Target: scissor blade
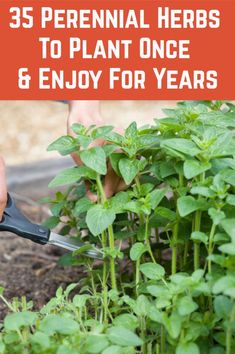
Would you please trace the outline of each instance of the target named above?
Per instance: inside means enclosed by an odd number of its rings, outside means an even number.
[[[79,249],[85,245],[86,244],[77,241],[65,236],[62,236],[53,232],[51,232],[50,235],[48,242],[48,244],[51,244],[68,250],[73,252]],[[95,250],[90,249],[85,252],[84,255],[89,257],[92,258],[98,259],[102,259],[102,255],[101,252]]]

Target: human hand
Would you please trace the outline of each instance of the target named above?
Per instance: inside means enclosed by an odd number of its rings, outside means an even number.
[[[6,182],[5,169],[5,165],[4,161],[1,156],[0,159],[0,221],[2,220],[2,216],[5,208],[6,207],[7,199],[7,191]]]
[[[67,128],[68,126],[68,134],[74,136],[71,126],[76,123],[82,124],[88,127],[94,124],[99,126],[104,124],[102,117],[100,113],[100,106],[99,101],[70,101],[69,106],[69,114]],[[123,180],[118,176],[116,174],[112,168],[110,162],[108,162],[107,173],[104,180],[104,190],[107,198],[109,198],[114,194],[120,191],[125,189],[126,186]],[[95,202],[97,200],[97,196],[91,192],[90,188],[90,184],[86,181],[86,186],[87,194],[88,198]],[[92,147],[105,145],[106,143],[103,139],[98,139],[92,143]],[[72,157],[76,163],[81,166],[82,162],[78,154],[71,154]]]

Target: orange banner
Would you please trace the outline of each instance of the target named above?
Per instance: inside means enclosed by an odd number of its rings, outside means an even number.
[[[93,0],[85,1],[17,1],[0,1],[1,60],[0,71],[0,99],[137,99],[151,100],[156,99],[235,99],[234,87],[235,75],[235,52],[233,48],[235,1],[218,0],[190,1],[154,1],[150,0],[102,1]]]

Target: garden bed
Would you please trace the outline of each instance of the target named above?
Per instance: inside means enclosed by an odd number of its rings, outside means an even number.
[[[79,270],[71,267],[61,267],[57,264],[59,257],[65,252],[57,247],[49,246],[41,246],[9,233],[1,232],[0,239],[0,283],[5,289],[5,295],[10,299],[17,297],[26,296],[27,300],[32,300],[34,304],[34,309],[39,309],[48,302],[50,298],[54,296],[57,289],[60,286],[66,287],[69,283],[78,281],[79,277]],[[17,203],[21,209],[31,220],[40,223],[45,217],[45,213],[43,219],[42,207],[39,205],[30,205],[26,202]],[[3,319],[7,312],[9,311],[3,302],[0,300],[0,319]]]

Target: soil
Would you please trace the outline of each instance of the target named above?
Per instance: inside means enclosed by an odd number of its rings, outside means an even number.
[[[30,241],[9,233],[1,232],[0,237],[0,285],[5,288],[4,296],[8,299],[16,297],[26,296],[27,300],[33,300],[34,305],[34,309],[40,309],[55,293],[56,289],[60,286],[64,287],[72,282],[77,282],[82,273],[82,268],[70,267],[63,268],[57,264],[59,257],[67,251],[53,246],[44,246],[38,245]],[[26,202],[22,202],[17,204],[23,212],[33,221],[39,223],[43,216],[42,207],[37,205],[30,205]],[[3,302],[0,299],[0,319],[4,318],[8,310]]]

